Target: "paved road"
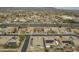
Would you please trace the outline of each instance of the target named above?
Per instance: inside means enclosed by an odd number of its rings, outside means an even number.
[[[29,35],[34,36],[79,36],[78,34],[48,34],[44,33],[38,34],[40,33],[36,33],[30,34],[32,33],[26,33],[25,36],[31,36]],[[14,33],[16,34],[0,34],[0,36],[18,36],[22,34]]]
[[[9,23],[2,24],[1,22],[0,27],[8,26],[17,27],[21,26],[19,27],[61,27],[59,26],[64,27],[79,27],[79,26],[78,22],[76,25],[76,23],[68,24],[31,24],[27,23],[29,24],[25,23],[11,23],[7,24]]]
[[[29,35],[25,37],[25,41],[23,46],[21,50],[21,52],[26,52],[26,51],[28,47],[30,36]]]
[[[44,37],[43,39],[43,43],[45,52],[47,52],[45,41]]]

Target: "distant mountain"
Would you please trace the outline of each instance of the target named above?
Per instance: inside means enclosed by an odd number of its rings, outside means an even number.
[[[47,12],[48,11],[49,12],[60,13],[64,12],[63,13],[67,12],[65,13],[79,13],[79,10],[75,10],[65,9],[54,7],[0,7],[0,12],[13,12],[14,10],[14,12],[19,10],[22,11],[39,11],[37,12],[42,11]],[[64,6],[64,8],[65,8],[65,7]],[[71,8],[71,7],[70,6],[70,8]]]
[[[33,11],[56,11],[57,9],[53,7],[0,7],[0,11],[13,11],[20,10]]]
[[[55,7],[58,9],[69,10],[79,10],[79,7]]]

